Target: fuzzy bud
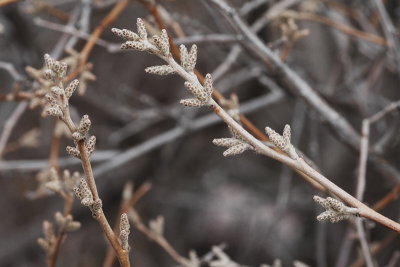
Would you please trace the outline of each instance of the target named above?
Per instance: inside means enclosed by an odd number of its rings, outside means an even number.
[[[64,90],[57,86],[53,86],[52,88],[51,86],[51,91],[54,95],[61,96],[64,94]]]
[[[89,154],[89,155],[94,151],[96,142],[96,138],[95,136],[91,136],[87,142],[86,141],[85,146]]]
[[[85,179],[83,178],[81,178],[79,185],[73,189],[74,192],[77,198],[81,201],[82,205],[87,206],[89,206],[93,204],[93,196]]]
[[[91,122],[88,115],[83,115],[81,119],[77,130],[83,135],[86,135],[88,132],[90,128],[91,124]]]
[[[195,67],[197,60],[197,46],[194,44],[193,44],[190,50],[188,57],[188,67],[187,65],[188,71],[193,71],[193,70]]]
[[[211,96],[213,89],[213,84],[211,74],[208,73],[205,77],[204,85],[204,89],[205,89],[208,96],[211,97]]]
[[[121,45],[121,49],[125,50],[130,49],[141,51],[145,51],[146,49],[145,45],[141,42],[137,41],[127,41]]]
[[[72,95],[79,85],[79,80],[75,79],[74,80],[70,82],[70,83],[65,89],[65,95],[68,100]]]
[[[194,84],[187,81],[184,84],[187,89],[197,98],[202,102],[206,102],[210,99],[210,95],[207,93],[203,87],[200,87]]]
[[[180,105],[181,104],[187,107],[200,107],[204,105],[199,99],[195,98],[192,98],[188,99],[184,99],[180,101]]]
[[[225,157],[237,155],[243,153],[244,151],[252,149],[252,146],[246,143],[241,143],[227,149],[227,150],[223,152],[223,156]]]
[[[140,18],[138,18],[137,21],[137,30],[138,34],[141,39],[146,40],[147,38],[147,31],[144,23],[142,19]]]
[[[181,46],[180,44],[180,52],[181,64],[183,68],[187,71],[188,71],[188,57],[189,59],[188,52],[186,46],[182,44]]]
[[[63,113],[61,107],[57,104],[52,104],[54,105],[50,105],[45,111],[46,114],[52,116],[58,117],[62,117],[63,115]]]
[[[79,159],[81,158],[79,150],[75,147],[67,146],[66,149],[67,154],[70,154],[68,155],[73,156]]]
[[[169,49],[169,41],[167,33],[165,29],[163,29],[160,36],[153,36],[153,39],[154,43],[156,46],[164,56],[168,56],[170,52]]]
[[[158,216],[155,220],[151,220],[149,224],[150,229],[154,232],[161,236],[163,235],[164,231],[164,217],[162,216]]]
[[[214,145],[216,145],[222,147],[229,147],[237,145],[241,142],[235,138],[218,138],[220,139],[215,139],[212,141]]]
[[[159,65],[161,66],[157,66],[147,67],[145,70],[146,72],[151,74],[164,75],[174,74],[175,72],[175,70],[169,65]]]

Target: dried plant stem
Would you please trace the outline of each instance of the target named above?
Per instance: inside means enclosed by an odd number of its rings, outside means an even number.
[[[215,100],[210,99],[207,104],[213,109],[214,113],[220,117],[225,123],[231,127],[249,144],[253,146],[256,152],[276,160],[300,172],[305,174],[324,187],[331,193],[335,195],[352,207],[359,209],[359,216],[367,218],[379,223],[399,233],[400,233],[400,224],[392,220],[373,210],[332,182],[327,178],[311,167],[301,158],[295,160],[274,150],[267,146],[257,139],[232,118]],[[171,55],[165,56],[160,54],[155,46],[146,40],[143,40],[147,47],[172,67],[177,74],[187,81],[201,88],[203,87],[196,76],[193,72],[189,73],[179,64],[175,61]]]
[[[161,235],[152,231],[145,225],[140,220],[133,218],[132,213],[137,213],[132,209],[134,208],[130,208],[129,216],[133,222],[134,226],[141,232],[147,236],[148,238],[156,243],[166,251],[174,261],[183,266],[190,266],[190,264],[188,260],[184,257],[180,255],[166,239]]]
[[[121,204],[120,209],[115,221],[113,230],[116,235],[120,234],[119,233],[120,218],[123,213],[127,213],[136,203],[139,200],[151,189],[151,184],[147,182],[140,186],[140,188],[133,194],[132,194],[130,198],[121,202]],[[106,254],[103,265],[103,267],[112,267],[114,263],[115,258],[115,254],[113,252],[113,248],[109,247]]]
[[[1,135],[0,136],[0,157],[1,159],[2,155],[7,143],[13,129],[17,123],[19,119],[25,111],[28,106],[28,102],[22,102],[17,105],[17,106],[10,117],[8,118],[4,124]]]
[[[121,266],[125,267],[130,266],[129,257],[129,251],[122,249],[121,245],[120,245],[117,237],[110,226],[104,214],[102,208],[95,218],[99,223],[108,240],[116,253]],[[93,195],[93,201],[99,200],[99,196],[97,190],[89,157],[88,153],[83,140],[78,142],[78,146],[80,153],[81,157],[82,165],[88,185]]]
[[[108,25],[115,21],[125,8],[129,5],[130,1],[131,0],[125,0],[118,2],[113,8],[100,23],[93,32],[89,40],[84,47],[81,52],[81,60],[80,65],[81,67],[85,65],[88,59],[90,53],[94,47],[96,43],[102,32],[106,29]]]
[[[102,208],[100,207],[96,212],[94,217],[100,225],[109,242],[113,248],[116,254],[121,266],[126,267],[130,267],[129,255],[129,251],[122,248],[117,237],[110,226],[106,218]],[[85,145],[85,140],[76,141],[80,154],[80,157],[85,176],[86,181],[92,194],[93,201],[97,203],[101,202],[97,189],[90,160],[89,157],[89,153]],[[76,132],[77,128],[71,118],[69,109],[68,100],[64,100],[64,104],[62,120],[66,125],[72,134]],[[64,88],[62,82],[59,83],[60,88]]]
[[[269,141],[269,138],[252,123],[246,116],[241,114],[239,117],[241,122],[245,128],[257,138],[262,141]],[[153,4],[149,4],[141,0],[140,2],[145,6],[152,15],[157,24],[157,26],[161,29],[165,28],[165,24],[163,20],[158,11],[157,5]],[[323,187],[305,174],[294,169],[294,171],[305,179],[309,183],[315,188],[321,191],[325,191],[325,188]],[[170,48],[171,46],[171,52],[172,56],[176,59],[180,59],[180,54],[178,46],[174,43],[173,39],[169,38]],[[220,103],[226,101],[226,98],[214,88],[212,94],[215,99]],[[195,68],[193,71],[200,83],[204,83],[205,77]],[[283,153],[279,149],[273,148],[279,153]]]
[[[49,159],[49,165],[57,170],[59,169],[58,159],[60,146],[60,136],[56,134],[57,122],[57,120],[56,119],[53,128],[53,132],[52,136],[50,152]]]
[[[372,206],[372,209],[378,211],[384,208],[385,206],[394,201],[399,197],[400,193],[400,184],[398,184],[385,196],[380,200]]]
[[[56,241],[53,247],[52,246],[52,251],[48,254],[47,259],[47,267],[55,267],[59,253],[62,242],[65,240],[67,231],[66,233],[65,228],[64,226],[61,230],[60,228],[59,231],[56,237]],[[64,201],[64,206],[63,215],[66,216],[70,214],[71,214],[73,203],[73,197],[61,191],[61,195]]]
[[[278,74],[279,78],[297,94],[302,98],[321,115],[332,128],[335,133],[342,142],[356,151],[359,151],[360,145],[360,136],[346,119],[334,109],[312,89],[310,85],[294,71],[280,60],[278,56],[273,53],[245,22],[241,19],[236,10],[229,6],[222,0],[210,0],[217,4],[223,13],[227,15],[228,19],[247,40],[244,44]],[[386,161],[372,148],[370,151],[369,159],[381,174],[390,179],[400,181],[400,174],[396,168],[391,165]]]
[[[311,21],[321,23],[336,29],[347,35],[351,36],[371,42],[380,46],[384,46],[384,47],[388,45],[387,41],[383,38],[379,36],[353,28],[344,24],[342,24],[330,19],[316,14],[304,12],[285,11],[281,16],[293,18],[295,19]]]

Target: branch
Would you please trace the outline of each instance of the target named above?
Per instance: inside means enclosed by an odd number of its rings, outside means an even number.
[[[296,152],[290,142],[290,131],[284,132],[283,138],[284,142],[281,147],[277,142],[273,142],[282,150],[289,155],[288,156],[272,149],[257,139],[246,130],[223,109],[218,104],[215,100],[211,98],[212,88],[212,80],[210,74],[207,75],[203,86],[193,71],[196,63],[197,55],[197,48],[194,44],[189,52],[183,45],[180,47],[181,55],[181,64],[177,63],[172,56],[169,49],[169,43],[167,33],[163,29],[160,36],[153,36],[154,45],[148,39],[146,30],[142,19],[137,19],[138,33],[126,30],[112,29],[113,32],[127,41],[121,45],[121,49],[127,49],[145,51],[156,55],[167,63],[168,65],[159,66],[147,68],[145,71],[156,74],[163,75],[175,73],[182,77],[185,81],[185,85],[195,98],[181,100],[182,105],[195,107],[202,106],[206,106],[212,109],[230,128],[236,139],[240,139],[250,145],[252,150],[283,163],[307,175],[316,182],[320,184],[332,193],[340,198],[352,207],[357,209],[360,216],[368,218],[382,224],[391,229],[400,232],[400,224],[376,212],[355,198],[333,183],[327,178],[308,165],[302,158],[298,157]],[[231,12],[229,7],[222,6],[227,12]],[[280,62],[276,57],[271,53],[274,59]],[[274,139],[270,136],[271,142]]]

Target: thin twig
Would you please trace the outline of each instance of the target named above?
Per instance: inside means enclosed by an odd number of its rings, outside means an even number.
[[[349,205],[357,210],[359,216],[367,218],[377,222],[395,231],[400,233],[400,224],[376,212],[336,185],[327,178],[308,165],[303,159],[299,157],[295,158],[289,157],[274,150],[267,146],[247,131],[220,106],[214,99],[210,98],[205,104],[211,108],[222,120],[241,136],[242,140],[249,144],[258,153],[274,159],[295,169],[305,174]],[[180,76],[185,80],[197,88],[202,88],[206,91],[195,73],[186,71],[170,54],[164,54],[153,44],[146,39],[140,41],[147,51],[155,54],[164,61]],[[237,15],[235,11],[224,2],[217,0],[213,0],[218,6],[232,16],[238,24],[244,24],[241,20]],[[279,59],[270,51],[266,50],[275,61],[280,63]],[[253,36],[256,42],[261,42],[258,38]],[[245,24],[240,27],[246,27]]]
[[[115,221],[113,230],[116,234],[117,235],[119,234],[119,230],[120,218],[123,213],[127,213],[131,207],[132,209],[136,203],[151,189],[151,184],[147,182],[143,184],[135,191],[135,192],[131,194],[130,198],[122,200],[118,214]],[[115,255],[111,246],[109,246],[103,263],[103,267],[112,267],[114,263],[115,259]],[[125,187],[124,192],[125,194],[125,190],[130,190],[131,185],[129,184],[128,183]]]
[[[397,31],[392,22],[381,0],[371,0],[376,7],[381,21],[382,26],[387,42],[388,47],[391,53],[396,59],[397,72],[400,74],[400,43],[398,40],[398,36]]]
[[[269,49],[265,44],[239,16],[234,9],[221,0],[209,0],[216,3],[227,16],[229,20],[248,41],[244,44],[274,70],[284,82],[320,114],[332,128],[340,140],[358,152],[360,146],[360,137],[351,124],[314,91],[308,83],[304,80],[295,72],[279,59],[280,58]],[[383,159],[372,149],[369,158],[376,168],[386,177],[400,181],[400,174],[398,170]],[[221,3],[225,3],[225,7],[220,6]]]
[[[303,12],[286,11],[281,14],[282,17],[288,17],[296,19],[301,20],[311,21],[321,23],[336,29],[343,33],[357,38],[362,39],[380,46],[384,46],[384,47],[388,45],[387,41],[383,38],[374,34],[373,34],[353,28],[349,26],[319,15],[311,13]]]
[[[4,150],[13,130],[17,123],[19,119],[25,111],[28,106],[28,102],[22,102],[17,105],[17,106],[11,115],[12,116],[9,116],[4,124],[0,138],[0,157],[1,159]]]

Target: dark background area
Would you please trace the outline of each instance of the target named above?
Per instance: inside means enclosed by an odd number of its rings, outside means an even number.
[[[190,131],[124,164],[95,175],[106,215],[111,223],[115,221],[124,184],[131,180],[137,187],[146,182],[152,182],[152,188],[135,207],[145,223],[159,215],[165,216],[165,236],[177,251],[186,256],[190,250],[195,250],[200,256],[208,252],[213,245],[226,244],[226,253],[235,261],[243,265],[258,266],[278,258],[288,267],[296,259],[312,266],[349,266],[360,257],[360,247],[352,220],[335,224],[319,223],[315,218],[322,210],[311,198],[318,192],[296,174],[271,159],[250,152],[224,159],[222,149],[211,144],[214,138],[229,137],[225,123],[219,122],[201,129]],[[92,161],[95,172],[120,153],[154,139],[175,127],[189,127],[195,119],[211,113],[208,109],[190,109],[179,106],[179,100],[188,96],[182,79],[174,75],[166,77],[146,74],[144,68],[162,63],[155,56],[135,51],[110,51],[102,46],[96,46],[89,58],[97,79],[88,83],[85,94],[72,96],[71,105],[77,118],[88,113],[92,121],[91,133],[97,136],[96,154],[110,152],[108,157]],[[292,125],[292,135],[298,148],[314,161],[323,174],[352,195],[355,191],[359,153],[344,144],[322,116],[280,81],[264,62],[237,40],[221,42],[211,40],[197,43],[199,54],[196,68],[202,73],[211,73],[224,61],[235,45],[243,50],[228,71],[214,83],[226,97],[235,92],[241,104],[264,97],[277,89],[282,95],[278,100],[254,110],[246,115],[262,131],[267,125],[280,133],[286,123]],[[399,72],[395,64],[400,64],[390,50],[363,39],[345,34],[332,27],[316,22],[298,19],[299,29],[308,29],[310,34],[294,44],[286,63],[311,85],[314,90],[360,132],[362,119],[369,117],[399,98]],[[0,155],[0,266],[45,266],[45,255],[35,241],[42,235],[42,220],[53,220],[54,212],[62,210],[63,202],[56,194],[32,200],[29,196],[37,187],[36,174],[48,165],[54,119],[40,117],[42,108],[27,109],[18,121],[8,141],[8,146],[21,142],[21,137],[31,129],[41,130],[35,147],[23,146]],[[59,42],[63,37],[70,41],[73,36],[38,25],[37,18],[62,25],[69,23],[54,16],[45,8],[39,8],[39,1],[25,1],[0,8],[0,61],[10,63],[21,76],[23,90],[30,91],[34,81],[25,74],[25,66],[42,68],[44,53],[57,53],[59,60],[65,56]],[[100,228],[88,209],[76,201],[73,210],[73,217],[82,223],[81,230],[69,234],[61,249],[57,266],[101,266],[108,246]],[[314,13],[344,25],[386,38],[372,0],[355,1],[294,1],[286,10]],[[165,0],[159,2],[188,37],[216,34],[236,35],[235,31],[220,12],[209,1]],[[40,1],[69,15],[78,14],[73,26],[80,29],[79,20],[86,21],[88,27],[82,30],[90,34],[111,9],[116,1]],[[397,169],[399,160],[399,113],[395,111],[371,127],[371,146],[381,144],[381,156]],[[171,258],[156,244],[132,227],[130,239],[132,260],[135,266],[176,266]],[[115,27],[136,30],[136,18],[141,17],[153,23],[148,11],[137,1],[133,1],[100,37],[114,47],[121,42],[109,29]],[[368,164],[365,203],[372,205],[386,195],[400,180],[386,178],[372,164]],[[271,48],[281,37],[282,17],[278,17],[269,20],[258,34]],[[392,232],[382,226],[366,222],[367,238],[371,246],[381,246]],[[389,266],[389,262],[399,255],[399,239],[395,238],[376,254],[377,266]],[[250,24],[262,17],[265,12],[283,2],[269,0],[242,17]],[[15,81],[9,71],[0,65],[0,95],[9,93]],[[0,129],[4,129],[5,123],[20,103],[1,101],[0,106]],[[400,15],[398,1],[383,1],[395,27],[397,40]],[[381,213],[395,220],[400,216],[397,199],[385,207]],[[61,159],[61,170],[82,171],[78,159],[66,163]],[[59,158],[68,158],[64,148],[73,142],[64,136],[61,141]],[[72,47],[78,51],[82,49],[86,42],[79,37]],[[249,1],[230,1],[239,10]],[[277,84],[275,89],[263,83],[263,77]],[[337,8],[335,4],[346,7],[354,16]],[[167,28],[171,36],[175,37],[173,29]],[[90,10],[90,14],[82,15],[82,10]],[[278,54],[282,45],[273,48]]]

